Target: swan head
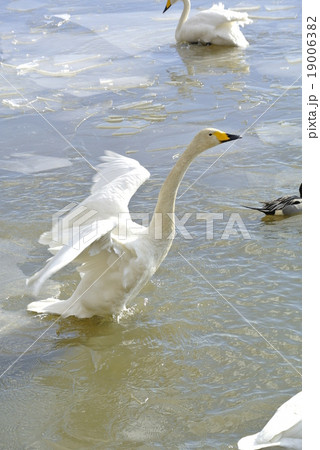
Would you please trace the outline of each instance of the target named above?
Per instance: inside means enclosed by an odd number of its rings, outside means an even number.
[[[190,146],[195,153],[198,154],[212,147],[214,147],[220,144],[241,138],[241,136],[227,133],[223,131],[213,128],[207,128],[202,130],[195,136],[190,145]]]

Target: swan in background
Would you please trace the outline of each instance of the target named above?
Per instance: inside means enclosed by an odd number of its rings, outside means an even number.
[[[300,196],[294,195],[290,195],[284,196],[272,201],[266,202],[261,202],[263,205],[263,207],[252,207],[243,205],[244,207],[262,212],[267,215],[277,215],[284,216],[282,215],[289,216],[303,213],[302,212],[302,184],[300,184],[299,191]]]
[[[286,402],[280,406],[274,415],[259,433],[245,437],[239,440],[238,445],[238,450],[255,450],[280,446],[281,447],[292,450],[301,450],[302,446],[302,391],[291,398]]]
[[[28,310],[40,313],[54,313],[65,317],[73,315],[79,318],[88,318],[96,315],[103,316],[119,314],[124,310],[127,302],[135,297],[155,272],[167,254],[173,241],[175,228],[174,217],[176,195],[181,181],[187,169],[195,157],[207,149],[240,137],[211,128],[207,128],[198,133],[178,160],[166,179],[161,189],[152,219],[148,228],[131,221],[128,206],[130,199],[143,182],[149,178],[150,173],[135,160],[109,151],[102,157],[103,163],[98,166],[90,196],[64,217],[62,231],[59,223],[53,225],[51,232],[44,233],[38,242],[48,246],[53,256],[44,267],[28,280],[27,284],[33,287],[35,294],[39,292],[41,285],[50,277],[72,261],[78,262],[81,279],[72,296],[66,300],[60,300],[53,298],[33,302],[28,305]],[[58,235],[61,243],[56,242]]]
[[[191,5],[189,0],[182,0],[184,4],[184,8],[176,29],[175,36],[177,42],[183,42],[209,44],[229,46],[247,47],[249,44],[240,30],[240,26],[252,23],[252,20],[248,18],[248,14],[225,9],[223,3],[215,4],[209,9],[200,12],[188,19]],[[166,6],[163,13],[167,11],[177,0],[167,0]]]

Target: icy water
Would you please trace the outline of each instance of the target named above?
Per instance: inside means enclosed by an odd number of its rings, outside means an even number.
[[[2,67],[0,99],[1,253],[1,449],[27,449],[196,448],[235,449],[238,438],[261,429],[279,405],[301,389],[301,216],[278,220],[262,220],[261,214],[241,207],[296,192],[301,180],[301,48],[300,37],[301,5],[297,0],[229,1],[227,7],[247,11],[254,22],[242,30],[250,44],[246,49],[175,45],[174,32],[183,4],[178,3],[163,15],[164,2],[152,1],[3,0],[0,22]],[[183,149],[200,129],[209,126],[243,136],[242,140],[206,151],[192,164],[181,186],[177,206],[178,219],[191,214],[185,225],[189,239],[178,230],[174,245],[161,267],[120,320],[58,320],[53,316],[42,316],[26,312],[26,305],[35,298],[25,289],[25,278],[41,268],[50,254],[37,241],[41,233],[50,228],[53,215],[70,202],[79,202],[88,195],[94,167],[106,148],[138,159],[151,173],[151,178],[138,192],[131,203],[132,212],[152,212],[161,183]],[[40,296],[69,296],[79,280],[70,266],[47,283]],[[205,220],[197,220],[196,213],[218,213],[208,234]],[[193,1],[193,9],[210,7],[210,2]]]

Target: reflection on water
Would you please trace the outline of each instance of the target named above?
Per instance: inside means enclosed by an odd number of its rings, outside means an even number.
[[[1,319],[1,385],[3,448],[95,448],[208,447],[217,449],[236,448],[236,440],[261,428],[277,407],[300,389],[301,343],[301,216],[274,221],[241,207],[294,192],[301,181],[300,89],[297,80],[300,70],[300,4],[283,0],[260,6],[249,2],[246,10],[257,19],[244,31],[250,45],[246,50],[182,45],[174,43],[174,31],[180,11],[165,19],[158,2],[122,5],[74,0],[67,5],[60,1],[21,0],[4,2],[1,32],[2,83],[0,93],[0,125],[1,129],[0,172],[3,194],[1,201]],[[193,163],[182,184],[177,205],[177,217],[192,213],[185,226],[194,239],[186,241],[179,232],[166,261],[119,321],[101,319],[79,320],[29,314],[25,308],[33,299],[25,289],[25,278],[39,269],[50,255],[36,240],[50,226],[53,214],[72,201],[81,201],[88,194],[93,173],[89,163],[95,165],[106,149],[133,156],[150,170],[151,178],[129,205],[134,212],[152,213],[161,184],[171,167],[199,128],[214,126],[244,136],[234,147],[208,150]],[[71,267],[56,275],[42,290],[42,296],[70,296],[79,280]],[[245,240],[237,227],[228,239],[221,239],[232,213],[239,214],[251,238]],[[213,222],[213,239],[206,239],[204,221],[197,221],[195,212],[219,214]]]
[[[249,71],[249,66],[246,62],[246,51],[239,48],[229,47],[225,48],[213,46],[207,46],[182,44],[177,46],[177,50],[187,70],[188,75],[194,76],[198,74],[217,75],[227,74],[229,71],[245,73]]]

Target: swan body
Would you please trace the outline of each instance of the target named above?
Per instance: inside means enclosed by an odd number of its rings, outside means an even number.
[[[198,132],[169,174],[160,191],[155,211],[149,226],[145,227],[132,221],[128,207],[130,199],[143,182],[149,178],[150,173],[135,160],[109,151],[102,157],[102,164],[97,166],[97,174],[94,178],[90,196],[63,217],[63,221],[54,223],[52,230],[43,234],[38,242],[49,246],[49,250],[53,255],[46,265],[28,280],[27,284],[33,287],[34,293],[38,293],[43,283],[55,273],[73,261],[77,264],[81,279],[72,296],[66,300],[51,298],[33,302],[28,305],[28,310],[40,313],[54,313],[65,317],[73,315],[79,318],[87,318],[95,315],[104,316],[118,314],[125,309],[127,302],[135,297],[155,272],[167,254],[171,246],[175,231],[174,216],[176,194],[183,176],[194,158],[206,149],[241,137],[210,128]]]
[[[272,201],[266,202],[262,202],[264,206],[260,207],[254,207],[244,206],[247,208],[260,211],[267,215],[271,215],[290,216],[302,213],[302,183],[299,188],[300,196],[292,195],[284,196]]]
[[[245,437],[239,440],[238,445],[238,450],[255,450],[280,446],[281,447],[292,450],[301,450],[302,446],[302,391],[291,398],[286,402],[280,406],[274,415],[259,433]]]
[[[223,3],[215,4],[209,9],[200,12],[188,19],[191,5],[189,0],[182,0],[184,4],[184,8],[176,29],[175,36],[177,42],[199,43],[206,44],[212,44],[222,46],[230,46],[247,47],[249,44],[240,30],[240,27],[253,22],[249,19],[247,13],[238,12],[227,9],[224,9]],[[163,12],[167,11],[177,0],[167,0],[166,6]]]

